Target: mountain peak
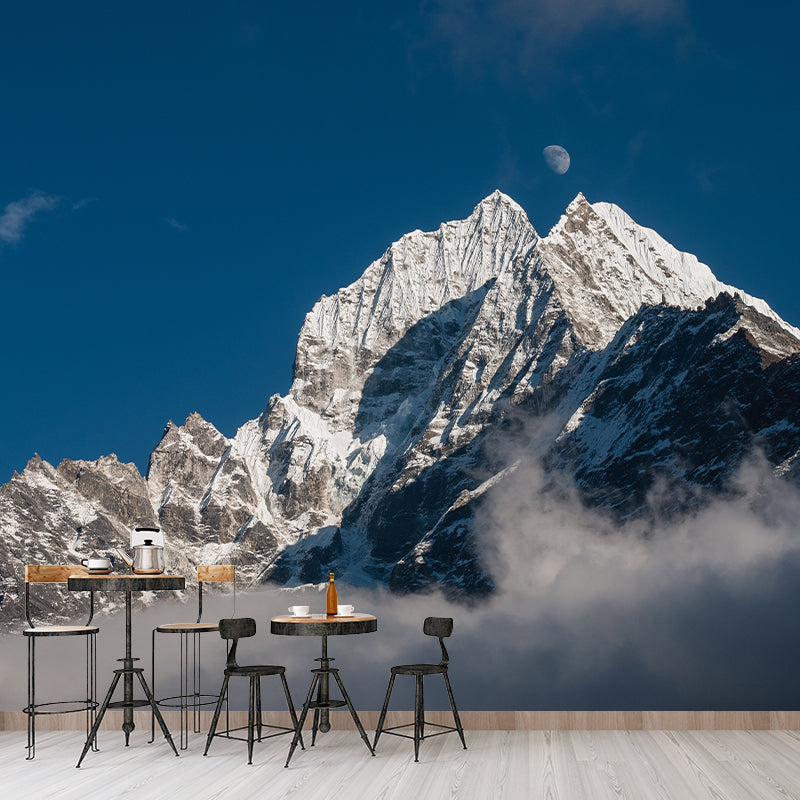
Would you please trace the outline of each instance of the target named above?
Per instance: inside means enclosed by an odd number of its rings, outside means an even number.
[[[504,204],[509,206],[515,211],[525,214],[524,209],[511,197],[499,189],[495,189],[492,193],[483,199],[475,208],[473,213],[478,211],[482,206],[491,205]]]
[[[389,246],[381,258],[370,264],[359,279],[330,297],[322,297],[306,317],[298,341],[291,393],[300,403],[332,417],[338,414],[337,407],[350,412],[350,392],[359,392],[368,373],[391,348],[418,322],[461,300],[468,307],[482,290],[517,258],[528,255],[538,238],[523,209],[511,198],[498,189],[478,203],[469,218],[444,222],[433,232],[411,231]],[[335,367],[340,384],[337,396],[332,393],[331,364]]]
[[[34,453],[33,457],[30,458],[23,470],[23,474],[31,475],[40,472],[49,475],[55,474],[56,470],[50,463],[42,458],[38,453]]]
[[[572,320],[584,343],[590,347],[602,347],[609,343],[622,323],[636,312],[642,304],[649,305],[665,304],[691,310],[724,291],[732,295],[738,291],[746,303],[778,323],[793,336],[800,338],[800,332],[780,319],[766,303],[718,280],[709,268],[693,255],[679,251],[654,231],[637,223],[624,211],[614,204],[601,202],[590,204],[580,192],[541,243],[540,250],[544,256],[565,310]]]
[[[578,192],[576,196],[570,203],[567,207],[566,212],[567,215],[573,214],[581,207],[590,205],[585,197],[582,192]]]

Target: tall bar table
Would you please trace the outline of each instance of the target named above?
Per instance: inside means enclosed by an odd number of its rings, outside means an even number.
[[[114,670],[114,676],[76,766],[80,766],[89,749],[105,713],[108,708],[124,708],[122,729],[125,734],[125,743],[128,747],[130,734],[135,728],[133,711],[135,707],[150,706],[160,726],[165,738],[177,756],[179,755],[170,733],[143,675],[144,669],[133,665],[138,658],[132,656],[132,611],[131,592],[139,591],[181,590],[185,588],[185,578],[181,576],[160,574],[143,575],[139,574],[73,574],[68,579],[68,588],[72,591],[125,591],[125,614],[126,646],[124,658],[118,659],[123,665],[121,669]],[[146,699],[134,700],[134,674],[138,677]],[[123,679],[123,700],[112,702],[111,698],[121,678]]]
[[[301,636],[322,636],[322,656],[314,660],[320,661],[320,668],[312,669],[313,679],[299,721],[297,731],[291,744],[285,766],[287,767],[297,746],[306,717],[310,709],[314,709],[311,747],[315,744],[317,731],[324,733],[330,730],[329,709],[346,705],[362,739],[373,756],[374,751],[342,682],[337,668],[330,667],[330,662],[336,659],[328,657],[327,640],[328,635],[347,635],[368,633],[377,631],[377,620],[375,616],[367,614],[337,615],[316,614],[305,617],[290,615],[271,618],[271,633],[278,635]],[[342,695],[344,700],[331,699],[329,693],[329,678],[332,674]]]

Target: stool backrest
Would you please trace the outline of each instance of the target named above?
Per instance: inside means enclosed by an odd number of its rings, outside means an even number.
[[[452,618],[429,617],[425,619],[423,626],[423,631],[425,635],[440,637],[448,637],[452,634],[453,622]]]
[[[87,570],[81,565],[25,565],[25,579],[26,583],[66,583],[70,575],[81,574],[85,574]]]
[[[199,565],[197,568],[198,582],[233,582],[235,579],[235,565]]]
[[[235,612],[235,565],[198,565],[197,569],[198,589],[198,610],[197,623],[201,622],[203,610],[203,584],[206,582],[232,582],[234,585],[234,614]]]
[[[31,618],[30,607],[30,595],[29,584],[34,583],[66,583],[70,575],[88,575],[85,567],[81,565],[25,565],[25,618],[32,629],[35,625]],[[90,625],[94,612],[94,592],[90,591],[90,615],[85,625]]]
[[[230,618],[219,620],[219,630],[221,638],[231,641],[228,651],[227,658],[227,668],[234,668],[238,666],[236,660],[236,651],[239,638],[246,638],[254,636],[256,632],[256,621],[252,618]]]
[[[446,666],[450,660],[442,638],[448,637],[452,634],[453,622],[452,618],[429,617],[425,619],[423,626],[423,634],[431,636],[435,636],[439,639],[442,655],[440,666]]]

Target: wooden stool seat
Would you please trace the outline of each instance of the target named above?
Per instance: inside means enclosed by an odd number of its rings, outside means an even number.
[[[95,626],[77,625],[63,626],[44,626],[26,629],[22,633],[26,636],[54,636],[77,635],[89,635],[99,633],[99,627]]]
[[[194,622],[196,623],[170,623],[157,626],[155,630],[161,633],[171,633],[194,632],[198,633],[215,632],[219,630],[218,625],[213,623]]]

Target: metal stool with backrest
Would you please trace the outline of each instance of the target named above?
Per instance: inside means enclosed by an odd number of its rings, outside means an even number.
[[[200,733],[200,706],[211,705],[217,701],[217,694],[203,694],[201,690],[201,634],[220,631],[218,623],[210,622],[202,622],[203,606],[203,584],[213,582],[232,582],[234,587],[234,614],[235,612],[235,567],[231,565],[199,565],[197,569],[198,591],[198,613],[196,623],[170,623],[158,625],[152,632],[151,688],[155,697],[156,633],[167,634],[178,634],[180,638],[180,694],[168,696],[156,700],[158,705],[164,707],[178,707],[180,711],[180,749],[188,749],[189,714],[190,708],[192,713],[192,729],[194,733]],[[155,714],[151,713],[151,743],[155,738]],[[191,669],[191,692],[189,675]],[[191,649],[191,664],[189,655]]]
[[[30,627],[23,632],[28,644],[27,675],[27,705],[23,710],[27,717],[27,760],[35,758],[35,724],[36,716],[50,714],[85,711],[86,715],[86,731],[88,736],[92,728],[98,708],[96,674],[96,637],[100,627],[90,625],[94,612],[94,596],[91,592],[89,617],[85,625],[58,625],[36,626],[31,618],[30,583],[66,583],[70,575],[87,573],[83,566],[57,565],[25,565],[25,616]],[[86,645],[85,666],[85,697],[78,700],[64,700],[36,703],[36,641],[41,638],[64,637],[68,636],[84,636]],[[97,750],[96,739],[92,743],[93,749]]]
[[[252,754],[256,729],[259,743],[264,738],[271,738],[288,733],[296,734],[299,730],[297,717],[285,676],[285,667],[274,665],[258,665],[244,666],[237,663],[236,652],[239,639],[255,636],[256,630],[256,621],[250,617],[219,620],[219,631],[222,638],[230,642],[224,676],[207,739],[204,756],[207,752],[215,735],[248,742],[248,764],[252,764]],[[222,706],[228,694],[230,677],[249,677],[248,734],[246,739],[229,735],[232,731],[243,730],[245,726],[217,733],[216,730]],[[260,677],[268,675],[279,675],[282,683],[293,727],[289,728],[263,723],[262,718]],[[280,732],[262,737],[262,731],[264,727],[276,729]],[[299,743],[303,749],[302,736]]]
[[[463,730],[454,699],[448,675],[449,657],[442,638],[451,636],[453,625],[453,618],[427,617],[424,622],[423,629],[424,634],[438,637],[441,649],[442,659],[439,664],[414,664],[393,666],[383,707],[379,719],[373,744],[375,749],[381,733],[388,733],[405,738],[413,738],[414,742],[415,761],[418,761],[419,745],[423,739],[458,731],[464,750],[466,746]],[[396,675],[414,675],[415,682],[414,722],[389,728],[383,727]],[[424,677],[441,673],[444,680],[456,727],[427,722],[424,718]],[[425,725],[444,729],[432,734],[425,735]],[[413,726],[414,730],[413,736],[396,732],[400,729]]]

